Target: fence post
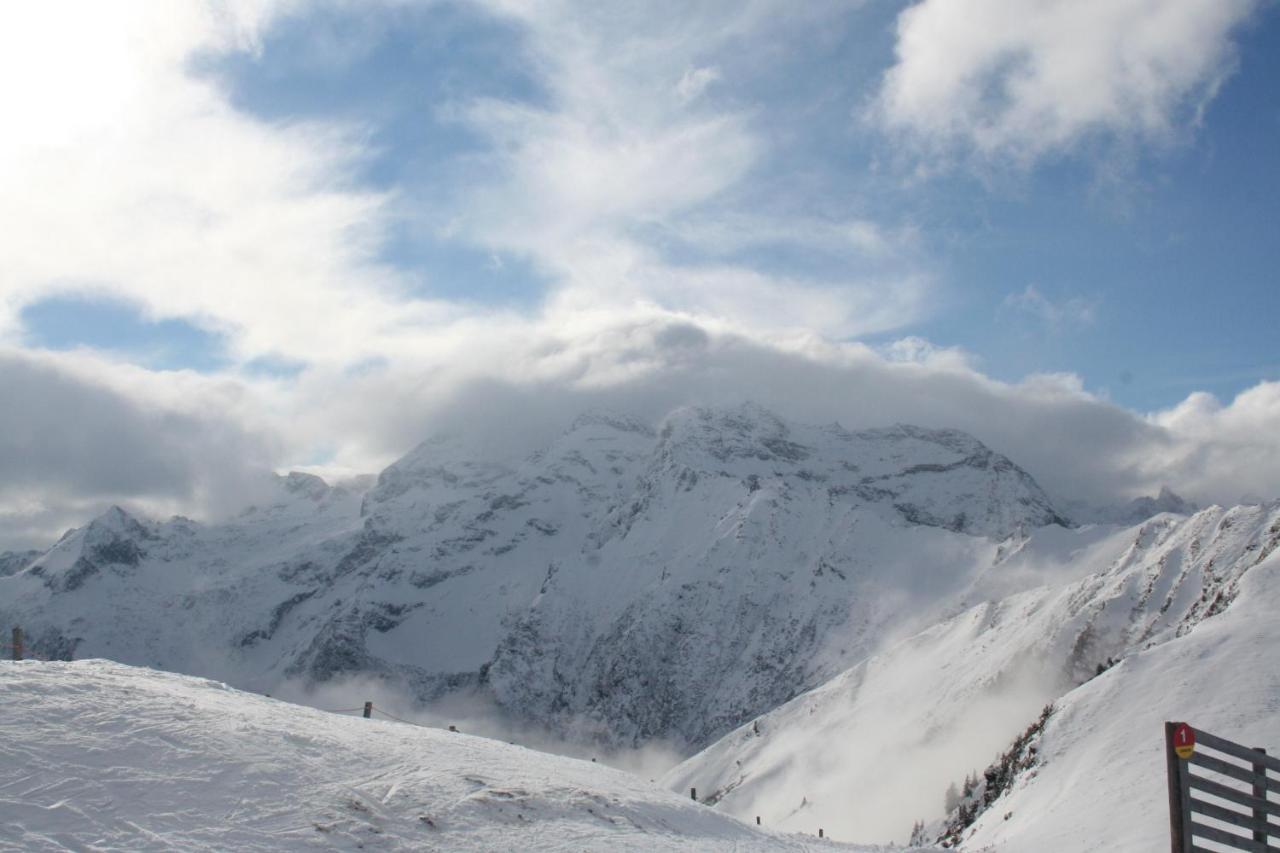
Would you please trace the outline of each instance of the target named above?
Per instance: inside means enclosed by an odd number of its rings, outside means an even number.
[[[818,836],[820,839],[824,838],[824,830],[820,827],[818,831]]]
[[[696,791],[696,787],[691,787],[690,792],[691,799],[696,802],[697,800]]]
[[[365,701],[363,709],[363,718],[371,718],[371,714],[373,705],[372,701]]]
[[[1253,766],[1254,773],[1258,774],[1259,780],[1253,784],[1253,796],[1266,801],[1268,788],[1267,779],[1267,766],[1256,762]],[[1264,825],[1268,825],[1268,816],[1265,809],[1254,809],[1253,816],[1256,821],[1260,821]],[[1268,840],[1268,833],[1263,830],[1256,830],[1253,835],[1254,840],[1260,842],[1265,846]],[[1267,754],[1266,749],[1255,747],[1254,751],[1263,755]]]
[[[1186,771],[1174,748],[1174,738],[1176,730],[1180,724],[1176,722],[1165,722],[1165,746],[1167,769],[1170,818],[1171,853],[1189,853],[1191,839],[1188,831],[1190,818],[1186,801],[1189,796],[1184,775]]]
[[[21,627],[15,626],[12,630],[12,659],[15,661],[22,661],[24,656],[23,641],[23,633]]]

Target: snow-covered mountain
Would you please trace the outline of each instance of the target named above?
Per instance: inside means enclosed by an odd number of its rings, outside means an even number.
[[[316,477],[294,473],[276,483],[276,497],[221,525],[141,519],[114,508],[0,581],[0,621],[23,624],[36,651],[95,656],[218,678],[259,691],[359,677],[381,679],[423,701],[466,692],[486,697],[513,716],[569,735],[628,745],[663,739],[682,749],[699,746],[846,669],[882,646],[885,636],[923,627],[973,593],[998,557],[1036,528],[1064,523],[1032,477],[967,434],[903,426],[859,432],[793,424],[751,404],[727,410],[680,409],[655,427],[618,414],[585,415],[551,445],[515,466],[478,456],[462,440],[430,440],[384,471],[370,490],[329,486]]]
[[[1159,719],[1177,717],[1274,747],[1280,732],[1270,721],[1280,687],[1266,654],[1277,638],[1265,615],[1279,593],[1280,504],[1190,510],[1171,492],[1112,511],[1142,524],[1072,527],[1027,473],[965,433],[905,426],[861,431],[795,424],[750,404],[730,409],[681,408],[654,426],[617,413],[586,414],[540,452],[513,464],[474,452],[465,437],[430,439],[370,481],[333,486],[305,473],[275,479],[272,496],[225,524],[146,519],[115,508],[41,552],[0,557],[0,625],[21,624],[31,649],[44,656],[92,656],[216,678],[257,692],[342,695],[355,704],[380,689],[411,705],[449,699],[454,711],[494,706],[507,722],[606,747],[664,744],[688,758],[661,780],[680,797],[692,786],[713,809],[779,829],[873,842],[902,841],[922,819],[921,837],[958,839],[967,850],[1091,849],[1079,839],[1123,837],[1123,849],[1156,849],[1162,841]],[[536,760],[484,747],[448,757],[493,768],[488,788],[520,794],[533,815],[575,834],[582,801],[625,849],[716,849],[730,824],[692,824],[636,792],[597,778],[572,783],[585,800],[527,775]],[[182,708],[204,707],[208,684],[97,664],[5,671],[54,678],[51,696],[112,689],[142,677],[145,695],[182,694]],[[439,779],[392,772],[415,797],[461,803],[457,825],[524,826],[485,795],[475,804],[449,786],[482,784],[452,768]],[[213,704],[289,745],[287,777],[301,778],[315,751],[281,733],[307,712],[235,693],[234,706]],[[409,844],[412,821],[394,809],[350,816],[336,806],[316,821],[350,842],[381,828],[390,849]],[[987,806],[973,821],[944,813],[944,793],[1004,752],[1006,765],[964,803]],[[1079,785],[1109,773],[1108,757],[1142,741],[1112,785]],[[351,737],[334,730],[323,745],[362,767]],[[1232,655],[1253,671],[1248,681],[1229,673]],[[79,817],[85,832],[103,832],[100,815]],[[340,786],[363,791],[370,784],[351,777]],[[32,761],[73,762],[51,752]],[[64,737],[50,729],[41,749]],[[754,850],[755,836],[732,836]]]
[[[219,683],[97,660],[70,663],[0,663],[0,850],[259,851],[296,850],[623,851],[873,851],[807,835],[785,834],[734,820],[630,774],[587,761],[572,760],[465,734],[322,712],[230,689]]]
[[[1107,524],[1129,526],[1135,525],[1162,513],[1193,515],[1200,507],[1165,486],[1154,496],[1141,496],[1124,503],[1101,506],[1095,506],[1079,502],[1064,502],[1061,507],[1072,521],[1083,524]]]
[[[40,551],[7,551],[0,554],[0,578],[14,574],[23,569],[39,556]]]
[[[1219,614],[1165,642],[1152,644],[1058,700],[1038,739],[1034,764],[1011,779],[1005,791],[962,836],[965,850],[1083,850],[1082,839],[1102,840],[1108,849],[1155,853],[1169,850],[1163,721],[1182,720],[1245,745],[1266,747],[1273,755],[1280,746],[1280,668],[1277,664],[1280,634],[1280,553],[1276,553],[1280,514],[1274,504],[1269,513],[1268,535],[1243,557],[1246,570],[1232,586],[1233,603]]]
[[[676,791],[695,784],[720,809],[739,816],[763,815],[770,825],[803,826],[817,821],[868,841],[905,840],[914,821],[942,818],[945,790],[992,760],[1052,702],[1059,703],[1044,731],[1039,766],[981,818],[964,848],[1012,850],[1167,849],[1161,720],[1184,719],[1261,744],[1280,745],[1280,725],[1274,713],[1280,690],[1274,610],[1266,611],[1280,596],[1280,502],[1265,506],[1207,509],[1189,518],[1163,514],[1133,529],[1040,530],[1008,546],[999,561],[974,584],[975,606],[933,626],[734,731],[670,772],[664,781]],[[977,592],[1017,588],[1030,573],[1049,584],[999,598]],[[1111,834],[1127,819],[1121,841]]]

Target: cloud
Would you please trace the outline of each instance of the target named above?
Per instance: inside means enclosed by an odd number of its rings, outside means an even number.
[[[464,315],[484,312],[471,304],[426,298],[421,274],[382,261],[385,243],[407,220],[427,222],[438,241],[478,248],[499,262],[512,254],[531,261],[556,304],[620,309],[650,303],[757,326],[811,327],[840,337],[895,328],[920,316],[933,278],[890,230],[865,217],[835,218],[813,230],[789,216],[770,216],[734,195],[773,155],[773,141],[749,102],[715,97],[722,57],[798,35],[837,8],[787,15],[787,27],[778,27],[779,1],[602,13],[589,3],[478,3],[518,28],[526,66],[546,94],[529,101],[481,97],[438,105],[440,115],[466,126],[488,146],[462,153],[449,173],[458,179],[450,194],[371,190],[355,178],[371,156],[371,128],[337,121],[262,121],[237,109],[218,78],[198,71],[219,55],[261,53],[271,27],[309,7],[291,2],[189,2],[169,3],[52,3],[10,10],[0,38],[0,80],[6,100],[6,133],[0,141],[0,197],[24,202],[0,205],[0,340],[21,340],[21,308],[49,298],[72,297],[127,302],[150,320],[184,319],[219,335],[238,365],[265,358],[341,366],[375,358],[420,358],[427,337]],[[688,221],[750,213],[756,224],[734,238],[738,250],[811,247],[819,229],[830,259],[823,270],[779,275],[762,264],[697,243],[695,227],[682,242],[686,257],[674,261],[667,250]],[[83,22],[72,34],[63,33],[68,18]]]
[[[677,96],[682,103],[687,103],[697,98],[712,84],[721,79],[721,72],[714,65],[688,69],[677,83],[675,89]]]
[[[1280,455],[1280,382],[1262,382],[1238,395],[1227,406],[1205,392],[1194,393],[1177,406],[1151,416],[1150,420],[1177,437],[1176,449],[1167,462],[1170,472],[1169,479],[1190,494],[1207,494],[1212,500],[1229,505],[1240,500],[1269,500],[1280,496],[1280,468],[1275,462]]]
[[[0,357],[0,460],[0,546],[50,545],[52,536],[117,502],[160,514],[183,510],[212,517],[252,500],[282,449],[247,405],[245,390],[236,383],[214,381],[192,374],[157,374],[80,355],[48,356],[5,350]]]
[[[752,399],[794,420],[859,428],[901,423],[965,429],[1027,469],[1056,497],[1109,504],[1168,486],[1199,502],[1235,502],[1243,495],[1280,496],[1280,383],[1263,383],[1226,405],[1200,394],[1169,411],[1142,417],[1087,393],[1074,375],[1038,375],[1010,384],[986,377],[959,351],[908,338],[879,350],[857,343],[834,343],[811,333],[760,334],[654,306],[636,309],[461,320],[434,336],[430,358],[381,361],[355,371],[317,365],[288,380],[156,371],[108,363],[91,353],[34,356],[9,353],[0,372],[8,405],[0,464],[10,474],[0,495],[0,548],[29,543],[84,519],[106,503],[127,502],[153,512],[215,517],[253,499],[255,472],[327,454],[312,471],[376,471],[434,432],[464,433],[486,457],[515,462],[551,441],[581,411],[596,408],[620,410],[656,421],[678,405],[733,405]]]
[[[1056,302],[1049,299],[1033,285],[1029,285],[1021,292],[1009,294],[1001,303],[1001,310],[1032,318],[1051,332],[1059,332],[1078,327],[1091,326],[1095,323],[1098,305],[1097,300],[1088,300],[1078,297],[1072,297]]]
[[[661,4],[640,11],[599,13],[592,4],[565,2],[530,4],[493,1],[487,7],[522,26],[530,59],[548,95],[545,105],[488,98],[452,106],[455,118],[491,142],[492,156],[479,158],[485,177],[468,183],[441,215],[450,238],[531,259],[555,284],[551,298],[560,305],[629,307],[643,302],[756,327],[814,328],[838,336],[884,331],[921,316],[933,279],[892,230],[864,217],[803,218],[765,211],[744,189],[778,156],[777,140],[748,100],[717,97],[723,59],[799,36],[781,24],[792,5],[778,2]],[[833,256],[823,268],[780,276],[744,251],[809,250],[817,238]],[[813,27],[822,16],[846,11],[848,4],[823,4],[823,9],[791,16]],[[867,311],[871,304],[892,304],[892,310]]]
[[[886,129],[913,137],[929,148],[965,148],[990,158],[1008,158],[1025,165],[1049,155],[1065,153],[1093,137],[1160,143],[1197,122],[1201,111],[1235,67],[1234,35],[1261,5],[1255,0],[975,0],[967,3],[922,0],[903,11],[897,21],[896,62],[885,75],[873,114]]]
[[[214,518],[252,491],[255,470],[301,464],[317,469],[375,471],[437,429],[463,429],[497,454],[531,452],[586,407],[618,408],[657,419],[677,405],[759,401],[794,419],[873,427],[898,421],[966,429],[1025,466],[1056,494],[1110,503],[1167,484],[1200,501],[1277,493],[1276,453],[1250,430],[1277,434],[1271,386],[1262,385],[1227,405],[1197,395],[1172,411],[1143,418],[1087,394],[1075,376],[1035,376],[1014,385],[986,378],[963,352],[909,337],[875,350],[848,337],[896,332],[924,316],[939,287],[912,222],[874,218],[856,197],[822,204],[765,204],[753,183],[784,144],[751,103],[732,90],[743,56],[803,40],[851,4],[717,3],[602,10],[591,4],[484,1],[484,8],[520,28],[522,57],[543,90],[535,101],[469,98],[439,108],[487,143],[456,161],[457,186],[435,198],[368,190],[353,177],[368,157],[369,128],[333,122],[263,122],[236,109],[217,81],[195,71],[208,56],[263,51],[270,26],[303,7],[290,3],[49,3],[6,8],[0,34],[0,84],[6,131],[0,145],[0,379],[7,405],[0,447],[0,544],[41,541],[111,502]],[[20,351],[22,308],[59,295],[123,302],[147,320],[182,318],[225,344],[228,368],[207,375],[133,367],[103,353]],[[526,260],[550,283],[545,298],[525,313],[423,298],[417,276],[381,261],[382,243],[404,217],[428,221],[440,241],[479,249],[499,263]],[[1051,323],[1079,322],[1089,306],[1053,302],[1031,287],[1008,305]],[[1245,5],[1225,2],[1237,15],[1200,10],[1203,35],[1219,20],[1224,43]],[[1184,18],[1171,6],[1154,16],[1175,41]],[[937,13],[931,0],[903,18],[903,33]],[[252,369],[264,361],[292,367],[276,377]],[[1203,74],[1179,98],[1210,91]],[[1154,48],[1141,49],[1134,67],[1150,67]],[[1043,27],[1044,11],[1011,28]],[[895,78],[915,54],[901,46]]]
[[[411,330],[449,313],[452,307],[407,298],[408,278],[376,260],[391,217],[389,196],[357,187],[351,175],[366,155],[363,129],[332,122],[268,124],[238,113],[216,83],[194,72],[202,56],[259,50],[262,31],[292,7],[285,3],[124,2],[115,4],[55,2],[6,8],[0,32],[0,83],[6,130],[0,140],[0,265],[0,335],[16,338],[21,307],[59,294],[111,299],[137,305],[149,319],[184,318],[227,336],[232,356],[241,361],[272,355],[316,361],[356,361],[411,337]]]
[[[1169,486],[1200,502],[1235,502],[1243,492],[1280,497],[1280,460],[1268,438],[1280,418],[1270,386],[1259,386],[1220,411],[1198,396],[1184,410],[1144,418],[1087,392],[1074,374],[1037,374],[1017,383],[1000,382],[982,374],[962,352],[907,338],[880,350],[857,343],[834,343],[812,333],[758,334],[653,306],[631,312],[573,312],[532,321],[513,318],[479,353],[473,345],[473,326],[461,325],[441,347],[430,371],[393,364],[341,383],[328,378],[300,388],[290,406],[297,421],[328,436],[340,436],[334,459],[346,469],[373,460],[383,463],[433,432],[465,432],[489,455],[515,461],[553,439],[581,411],[593,408],[617,409],[656,421],[680,405],[733,405],[752,399],[798,421],[870,428],[899,422],[964,429],[1024,466],[1056,497],[1107,505]]]

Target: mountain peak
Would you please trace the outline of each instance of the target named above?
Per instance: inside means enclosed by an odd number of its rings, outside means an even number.
[[[330,487],[326,481],[317,475],[299,471],[291,471],[280,480],[286,491],[314,499],[318,499],[328,492]]]

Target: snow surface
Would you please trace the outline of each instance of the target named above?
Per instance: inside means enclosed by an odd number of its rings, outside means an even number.
[[[325,713],[231,689],[221,683],[96,660],[71,663],[4,662],[0,671],[0,850],[47,851],[293,850],[298,849],[500,851],[804,851],[872,849],[757,829],[621,771],[446,731]]]
[[[773,825],[792,827],[818,822],[866,841],[906,840],[913,822],[941,817],[946,786],[987,765],[1037,716],[1042,707],[1096,675],[1098,666],[1126,659],[1096,682],[1114,685],[1145,665],[1125,657],[1150,648],[1157,660],[1183,660],[1182,692],[1164,689],[1155,676],[1128,690],[1126,702],[1099,698],[1094,715],[1139,718],[1142,724],[1119,726],[1117,738],[1090,739],[1096,718],[1074,730],[1060,750],[1085,762],[1102,744],[1135,762],[1149,760],[1148,750],[1124,745],[1162,741],[1160,718],[1190,720],[1211,730],[1222,719],[1221,734],[1270,734],[1272,747],[1280,737],[1280,723],[1257,724],[1280,707],[1275,635],[1261,637],[1250,625],[1260,604],[1231,604],[1243,587],[1267,602],[1280,596],[1273,570],[1254,575],[1280,544],[1280,503],[1264,507],[1210,508],[1189,519],[1165,515],[1130,530],[1039,531],[1012,548],[975,586],[1000,587],[1004,569],[1016,579],[1041,564],[1055,583],[979,605],[910,638],[736,730],[670,772],[663,781],[677,791],[696,784],[718,808],[740,816],[760,814]],[[1018,850],[1140,849],[1123,845],[1088,846],[1088,838],[1107,838],[1100,823],[1092,836],[1070,829],[1078,786],[1093,792],[1105,769],[1091,765],[1092,776],[1057,775],[1039,785],[1041,799],[1023,809],[1018,831],[1045,843],[1013,846]],[[1223,662],[1180,653],[1176,636],[1221,636],[1220,643],[1245,650],[1234,674]],[[1139,814],[1131,798],[1115,797],[1138,779],[1120,773],[1107,813],[1118,819]],[[1059,836],[1026,829],[1039,824],[1045,801],[1063,816]],[[1149,846],[1160,821],[1144,818],[1133,836]],[[997,841],[1010,837],[989,819],[978,837]],[[1163,797],[1163,777],[1156,777],[1151,798]],[[1057,715],[1045,742],[1054,743]],[[1077,692],[1102,689],[1091,682]],[[1229,625],[1241,623],[1238,639]],[[1017,807],[999,805],[999,815]]]

